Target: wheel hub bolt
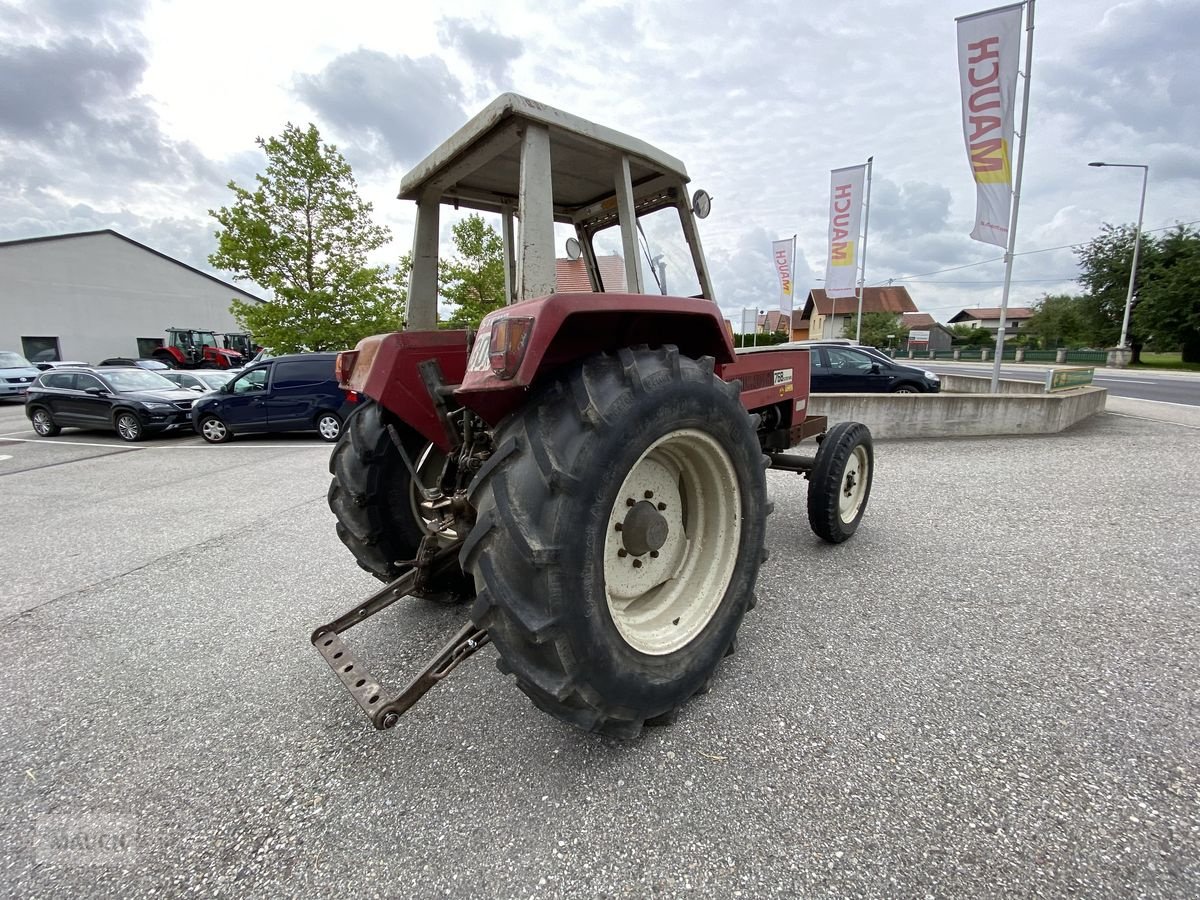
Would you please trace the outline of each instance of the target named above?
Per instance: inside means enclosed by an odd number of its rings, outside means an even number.
[[[642,560],[634,558],[633,563],[633,568],[639,568],[643,565]]]

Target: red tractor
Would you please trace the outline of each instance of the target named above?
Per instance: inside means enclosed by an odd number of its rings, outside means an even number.
[[[403,179],[399,197],[418,203],[407,331],[367,338],[337,359],[342,386],[366,398],[347,421],[331,458],[329,500],[339,536],[363,568],[387,584],[379,592],[313,633],[311,641],[376,727],[384,730],[466,657],[490,641],[498,653],[498,665],[539,708],[582,729],[626,738],[670,720],[692,695],[706,690],[721,659],[732,652],[743,617],[754,605],[769,504],[765,470],[771,468],[808,477],[808,519],[817,536],[836,544],[853,535],[867,507],[873,471],[873,445],[866,426],[806,416],[810,366],[808,350],[735,352],[713,294],[696,222],[710,211],[707,193],[688,198],[684,164],[641,141],[510,93],[494,101]],[[437,257],[441,203],[501,215],[510,305],[486,316],[477,333],[436,329]],[[405,595],[466,605],[466,624],[404,690],[385,688],[355,656],[340,634]],[[569,259],[584,261],[592,292],[556,293],[555,228],[566,228]],[[814,456],[787,452],[809,436],[820,441]]]
[[[213,332],[190,329],[169,328],[167,332],[167,344],[153,351],[153,357],[175,368],[186,369],[206,368],[213,369],[229,369],[242,367],[244,360],[243,355],[239,352],[221,347],[217,337]]]

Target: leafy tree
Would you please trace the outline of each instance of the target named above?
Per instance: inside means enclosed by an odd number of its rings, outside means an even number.
[[[1082,273],[1079,280],[1087,290],[1088,304],[1083,310],[1088,343],[1100,346],[1115,346],[1119,341],[1130,278],[1136,228],[1132,226],[1115,226],[1104,224],[1100,235],[1076,251]],[[1148,274],[1156,265],[1157,245],[1151,237],[1142,233],[1137,282],[1134,287],[1133,306],[1134,310],[1140,300],[1140,289]],[[1133,350],[1133,361],[1137,363],[1143,339],[1134,329],[1131,317],[1129,340]]]
[[[1200,362],[1200,232],[1185,226],[1179,227],[1155,241],[1155,251],[1144,274],[1140,263],[1138,300],[1133,319],[1139,333],[1143,335],[1151,346],[1164,350],[1181,350],[1183,362]]]
[[[360,198],[350,167],[335,146],[323,143],[314,124],[304,129],[289,123],[280,136],[255,139],[267,158],[266,172],[257,175],[254,191],[229,182],[234,204],[208,213],[219,222],[218,249],[208,259],[214,266],[234,273],[234,280],[252,280],[273,293],[273,302],[257,304],[234,299],[230,311],[257,342],[278,352],[351,348],[362,337],[401,328],[407,270],[404,260],[396,267],[367,265],[367,256],[390,241],[389,230],[370,221],[371,204]]]
[[[890,346],[898,346],[906,340],[910,329],[902,325],[901,315],[884,312],[867,312],[863,314],[860,341],[865,345],[877,347],[885,347],[889,345],[889,334],[891,337]],[[857,334],[857,314],[852,314],[847,319],[843,334],[849,337]]]
[[[1036,338],[1044,348],[1055,348],[1062,346],[1082,346],[1091,343],[1088,326],[1090,301],[1084,297],[1065,295],[1045,295],[1033,304],[1035,314],[1021,330]]]
[[[956,323],[949,326],[954,344],[965,345],[972,347],[993,346],[996,340],[995,335],[988,329],[981,327],[968,325],[964,323]]]
[[[477,214],[472,214],[453,225],[452,232],[456,255],[439,266],[439,284],[441,298],[453,304],[454,308],[447,325],[454,328],[477,328],[486,314],[505,305],[504,287],[505,283],[503,244],[501,236]]]

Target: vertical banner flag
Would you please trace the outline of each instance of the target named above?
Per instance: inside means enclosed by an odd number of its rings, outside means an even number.
[[[793,268],[793,255],[794,241],[789,239],[772,242],[772,253],[773,263],[780,281],[780,310],[790,318],[793,310],[794,291]]]
[[[831,171],[831,188],[829,230],[829,256],[826,269],[825,292],[831,299],[856,296],[860,231],[866,164],[838,169]]]
[[[977,204],[976,223],[969,236],[975,240],[1008,248],[1012,187],[1011,155],[1014,132],[1015,97],[1023,3],[956,19],[964,136],[972,174],[977,186]]]

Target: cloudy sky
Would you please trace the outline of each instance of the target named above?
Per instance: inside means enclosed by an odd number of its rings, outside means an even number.
[[[714,213],[701,226],[719,301],[736,323],[739,308],[777,303],[769,242],[798,234],[800,291],[820,286],[824,270],[829,170],[875,158],[866,283],[905,283],[919,307],[943,321],[963,307],[998,305],[1003,274],[999,248],[969,240],[975,200],[960,127],[954,17],[989,8],[966,0],[894,0],[850,6],[761,0],[465,2],[415,3],[410,0],[270,3],[241,0],[0,0],[0,240],[110,227],[201,268],[216,245],[206,210],[229,202],[228,180],[249,185],[264,161],[253,139],[279,133],[287,122],[314,122],[353,164],[361,192],[395,236],[384,262],[398,257],[411,243],[413,209],[394,198],[401,174],[498,93],[510,89],[641,138],[684,160],[694,183],[714,196]],[[1027,305],[1045,293],[1074,290],[1076,260],[1067,246],[1091,240],[1103,223],[1133,223],[1140,193],[1139,170],[1087,168],[1088,160],[1150,164],[1146,229],[1200,220],[1200,94],[1194,73],[1200,37],[1200,0],[1042,0],[1037,4],[1029,136],[1010,304]]]

